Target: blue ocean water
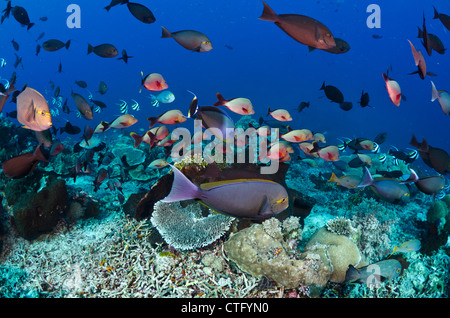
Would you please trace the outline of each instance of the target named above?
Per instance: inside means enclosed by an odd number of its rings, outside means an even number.
[[[72,91],[104,102],[108,105],[90,121],[63,112],[53,118],[53,125],[59,129],[68,121],[82,128],[87,124],[94,128],[101,120],[109,122],[121,114],[119,104],[124,99],[130,106],[135,99],[140,105],[140,111],[128,110],[139,121],[125,131],[142,133],[148,130],[147,117],[155,117],[170,109],[180,109],[186,115],[194,91],[203,107],[217,102],[215,94],[219,92],[226,98],[245,97],[251,100],[256,112],[253,119],[266,118],[268,107],[288,109],[294,119],[289,125],[295,129],[307,128],[314,132],[326,132],[327,144],[340,145],[340,139],[362,137],[371,139],[381,132],[387,132],[387,141],[380,146],[385,153],[393,146],[402,149],[411,148],[409,143],[413,134],[421,141],[425,137],[430,145],[450,151],[448,117],[442,111],[438,101],[431,102],[431,79],[439,90],[450,90],[450,60],[446,53],[442,55],[433,52],[429,57],[417,36],[417,27],[421,27],[425,15],[428,32],[437,35],[446,47],[450,45],[449,32],[439,20],[433,19],[433,5],[441,13],[450,14],[450,3],[446,1],[358,1],[354,0],[314,1],[279,0],[267,2],[277,14],[295,13],[313,17],[328,26],[335,37],[343,38],[352,48],[344,54],[333,54],[319,50],[309,52],[308,47],[295,41],[271,22],[259,20],[264,6],[260,0],[198,1],[167,0],[137,1],[151,9],[156,18],[156,23],[144,24],[133,17],[125,5],[117,5],[106,11],[109,0],[43,1],[22,0],[11,3],[25,7],[34,26],[28,30],[11,17],[0,24],[1,43],[0,58],[7,60],[7,65],[0,69],[0,77],[9,79],[13,71],[17,72],[16,88],[20,89],[25,84],[39,91],[50,101],[53,94],[50,82],[59,87],[71,110],[76,111],[76,107],[70,95]],[[192,29],[200,31],[210,38],[213,48],[210,52],[199,53],[186,50],[172,39],[161,38],[161,25],[172,31]],[[176,98],[173,103],[152,107],[149,97],[151,93],[141,87],[141,70],[145,75],[154,72],[162,74]],[[104,43],[112,43],[120,53],[124,48],[131,57],[127,64],[116,58],[108,59],[87,53],[88,44],[95,46]],[[323,82],[338,87],[353,107],[350,111],[344,111],[335,103],[330,102],[320,88]],[[417,74],[408,75],[416,69],[408,40],[423,53],[429,70],[438,75],[421,80]],[[399,82],[405,99],[398,108],[390,101],[382,75],[389,68],[389,76]],[[70,48],[51,52],[43,50],[36,56],[36,45],[49,39],[71,40]],[[373,2],[380,7],[381,28],[368,28],[367,19],[371,13],[366,10]],[[67,20],[71,13],[66,11],[69,4],[77,4],[80,9],[81,28],[68,28]],[[363,90],[370,95],[370,107],[361,108],[358,103]],[[100,81],[107,83],[108,91],[104,96],[97,92]],[[8,101],[3,110],[3,114],[13,111],[17,105]],[[23,67],[14,68],[15,53],[22,57]],[[310,101],[310,107],[297,112],[298,104]],[[88,85],[85,90],[74,83],[83,79]],[[179,126],[193,129],[193,122],[189,120]],[[13,38],[21,48],[16,53],[11,44]],[[115,133],[110,131],[104,134],[111,137],[111,145],[115,142]],[[435,173],[419,159],[414,163]],[[228,112],[236,122],[242,116]],[[6,7],[7,1],[0,3],[0,10]],[[46,36],[35,41],[43,31]],[[57,136],[63,141],[67,134]],[[62,72],[57,71],[61,62]],[[45,16],[47,21],[38,20]]]
[[[14,51],[10,42],[12,38],[20,44],[18,55],[23,57],[24,70],[17,68],[17,88],[26,83],[37,90],[51,94],[49,80],[61,87],[61,95],[69,98],[69,108],[76,110],[70,95],[72,90],[87,97],[89,91],[109,106],[100,114],[95,114],[92,127],[102,120],[108,121],[120,114],[118,104],[121,98],[130,103],[133,98],[141,104],[141,110],[134,114],[139,120],[135,127],[147,129],[146,117],[159,115],[169,107],[187,111],[192,95],[185,90],[196,92],[200,105],[210,105],[216,101],[215,93],[220,91],[225,98],[246,97],[251,100],[256,110],[255,118],[266,116],[268,107],[290,109],[294,119],[290,126],[326,132],[330,143],[341,137],[361,137],[372,138],[380,132],[388,132],[387,146],[407,147],[412,135],[426,138],[430,144],[446,149],[450,149],[450,143],[446,131],[448,119],[442,112],[437,101],[431,103],[431,78],[439,89],[446,90],[450,85],[447,74],[450,62],[446,55],[433,54],[425,57],[428,69],[439,76],[420,79],[418,75],[407,75],[415,69],[408,38],[421,51],[426,53],[417,36],[417,26],[422,27],[422,15],[425,14],[428,32],[436,34],[446,44],[447,31],[440,21],[433,19],[433,5],[441,12],[448,12],[448,1],[420,2],[380,2],[381,28],[370,29],[365,22],[371,13],[365,12],[371,1],[279,1],[269,4],[277,14],[296,13],[313,17],[328,26],[335,36],[345,39],[352,47],[346,54],[332,54],[317,50],[309,53],[307,47],[293,40],[271,22],[258,20],[263,8],[261,1],[232,1],[222,2],[200,1],[144,1],[156,17],[156,23],[144,24],[133,17],[125,5],[114,6],[108,13],[104,8],[108,1],[54,1],[48,6],[32,1],[21,1],[35,25],[28,31],[11,17],[1,24],[2,44],[1,56],[7,60],[7,66],[0,70],[2,78],[8,78],[14,70]],[[176,97],[175,103],[155,108],[150,105],[147,91],[139,94],[141,70],[145,74],[156,72],[162,73]],[[161,25],[172,31],[192,29],[205,33],[212,40],[213,50],[205,53],[192,52],[183,48],[172,39],[161,39]],[[95,45],[110,43],[134,56],[128,63],[87,54],[88,43]],[[344,94],[345,100],[353,102],[353,109],[347,112],[327,100],[319,89],[323,82],[338,87]],[[397,107],[389,101],[382,75],[391,66],[390,76],[398,81],[407,100]],[[70,49],[51,52],[43,50],[36,56],[36,39],[43,31],[45,35],[39,42],[52,38],[72,41]],[[65,11],[72,2],[78,4],[81,10],[81,28],[67,28],[66,21],[70,14]],[[55,120],[55,126],[64,124],[63,118],[81,126],[85,124],[85,120],[63,114]],[[362,90],[369,92],[371,108],[361,108],[358,103]],[[108,84],[108,93],[103,96],[95,93],[101,80]],[[311,106],[298,114],[295,110],[301,101],[310,101]],[[74,84],[74,80],[85,80],[88,85],[87,91]],[[9,112],[16,106],[8,102],[4,111]],[[56,72],[61,61],[63,73]],[[41,16],[48,16],[48,21],[39,21]],[[381,35],[382,39],[374,39],[372,35]]]

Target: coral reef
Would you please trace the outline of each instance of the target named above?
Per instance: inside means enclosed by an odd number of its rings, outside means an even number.
[[[354,242],[348,236],[333,233],[329,231],[325,227],[318,230],[310,239],[305,247],[305,250],[323,250],[329,259],[331,264],[332,270],[329,280],[333,282],[343,282],[345,279],[345,274],[350,264],[356,267],[360,265],[362,258],[358,248]]]
[[[10,205],[14,202],[13,212],[13,220],[19,234],[23,237],[30,240],[37,238],[41,234],[50,232],[56,225],[62,216],[68,204],[68,194],[65,181],[61,179],[57,179],[51,176],[41,179],[41,188],[28,194],[20,200],[15,202],[8,198],[6,199]]]
[[[154,205],[154,210],[150,219],[152,223],[156,228],[167,243],[175,249],[190,250],[206,246],[218,240],[225,232],[229,230],[231,223],[234,218],[219,214],[212,214],[206,217],[201,217],[202,211],[197,203],[191,204],[184,208],[182,208],[179,202],[169,203],[164,203],[160,201]]]
[[[330,266],[324,256],[317,254],[312,251],[308,251],[301,257],[296,251],[296,245],[293,246],[288,238],[292,238],[292,219],[282,225],[276,218],[272,218],[265,221],[261,224],[255,224],[230,236],[229,240],[224,245],[224,249],[228,258],[236,264],[241,270],[259,278],[266,277],[274,281],[278,284],[286,288],[295,288],[301,286],[316,286],[320,288],[324,287],[332,271]],[[296,233],[298,239],[301,231],[301,230],[297,228]],[[299,224],[298,220],[294,222]]]

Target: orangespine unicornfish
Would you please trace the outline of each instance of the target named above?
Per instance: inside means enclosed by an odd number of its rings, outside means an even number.
[[[439,54],[445,54],[446,49],[443,44],[439,37],[434,34],[428,33],[428,37],[430,42],[431,48]],[[417,38],[423,38],[423,32],[418,26],[418,34]]]
[[[330,85],[325,85],[325,83],[324,81],[320,89],[320,90],[324,90],[326,97],[331,101],[340,104],[344,102],[344,96],[340,90],[334,86]]]
[[[310,17],[296,14],[276,14],[264,1],[263,3],[264,7],[263,12],[259,19],[266,21],[274,22],[277,26],[292,38],[298,42],[310,47],[325,50],[336,47],[336,42],[330,30],[322,23]]]
[[[192,199],[198,199],[205,205],[211,209],[220,213],[236,217],[255,219],[265,219],[284,211],[288,206],[288,195],[286,189],[278,183],[272,181],[261,179],[240,179],[221,181],[201,184],[199,188],[193,183],[180,171],[175,167],[171,165],[174,175],[172,187],[168,196],[161,200],[163,202],[175,202]]]
[[[446,28],[450,31],[450,16],[446,14],[440,13],[438,12],[434,6],[433,7],[434,11],[434,15],[433,19],[439,19]]]

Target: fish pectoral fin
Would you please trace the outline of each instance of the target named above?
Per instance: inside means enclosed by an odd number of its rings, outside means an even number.
[[[267,216],[271,214],[271,206],[270,201],[266,195],[264,195],[262,199],[258,214],[258,216],[263,217]]]

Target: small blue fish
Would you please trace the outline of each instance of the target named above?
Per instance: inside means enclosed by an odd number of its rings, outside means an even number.
[[[156,95],[151,95],[148,97],[152,100],[151,101],[152,106],[157,107],[159,107],[160,103],[166,103],[164,104],[171,103],[175,100],[175,97],[173,93],[167,90],[166,90]]]
[[[0,58],[0,68],[1,68],[5,67],[7,63],[5,59],[4,58]]]

